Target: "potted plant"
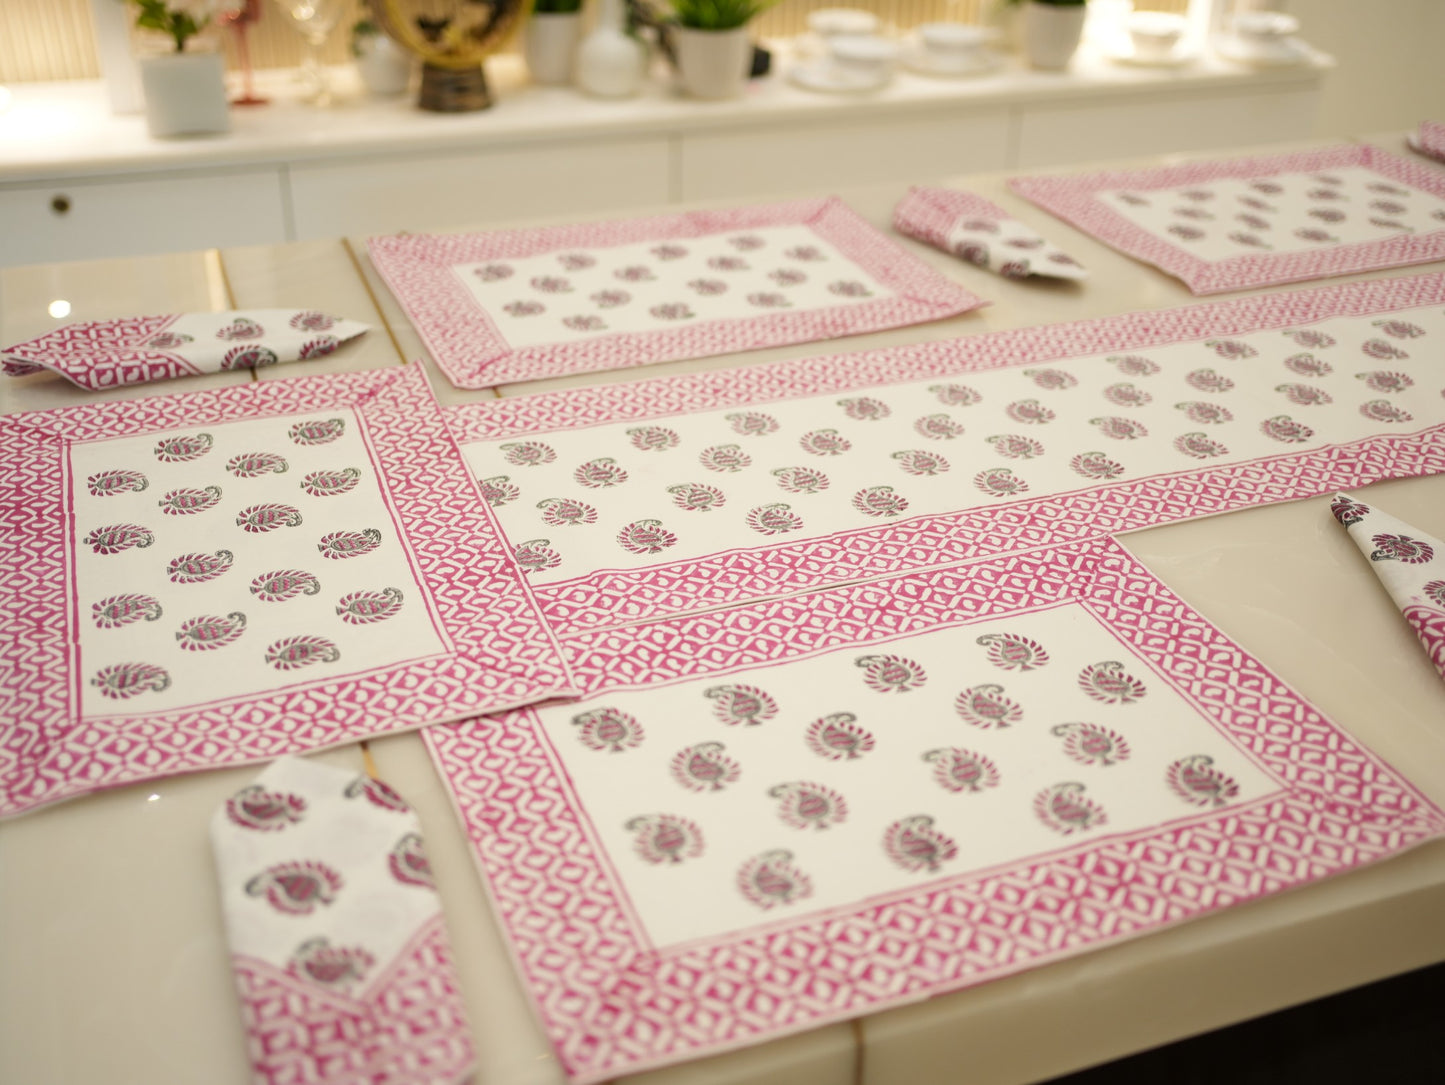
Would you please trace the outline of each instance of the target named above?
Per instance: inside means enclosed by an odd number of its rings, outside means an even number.
[[[414,65],[412,56],[380,28],[371,12],[369,0],[361,0],[358,9],[359,18],[351,28],[350,50],[362,82],[369,94],[379,97],[394,97],[405,93],[409,86]]]
[[[544,85],[565,85],[572,81],[575,54],[580,38],[581,0],[534,0],[531,14],[524,31],[523,52],[526,63],[534,81]]]
[[[1067,67],[1078,47],[1081,38],[1086,12],[1086,0],[1025,0],[1023,34],[1025,55],[1032,67],[1047,70],[1061,70]]]
[[[187,49],[197,42],[220,4],[212,0],[128,0],[139,10],[135,21],[139,28],[161,32],[170,39],[165,52],[140,58],[139,65],[148,131],[157,139],[189,135],[223,133],[230,129],[223,57],[216,50]]]
[[[751,69],[753,48],[748,36],[747,23],[771,4],[774,0],[672,0],[675,21],[672,36],[679,76],[684,89],[695,97],[713,99],[736,97],[742,93]]]

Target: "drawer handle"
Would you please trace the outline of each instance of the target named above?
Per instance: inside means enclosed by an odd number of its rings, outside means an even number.
[[[50,207],[53,213],[57,215],[66,215],[70,210],[72,205],[69,196],[62,194],[58,194],[53,196],[50,202]]]

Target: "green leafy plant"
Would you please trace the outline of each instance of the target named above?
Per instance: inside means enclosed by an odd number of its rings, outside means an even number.
[[[196,5],[178,4],[172,8],[165,0],[131,0],[141,10],[135,21],[139,27],[160,31],[170,36],[175,42],[177,52],[183,52],[187,41],[204,30],[210,20],[209,12],[198,19],[191,9]]]
[[[533,9],[534,14],[571,14],[576,13],[581,10],[582,0],[534,0]]]
[[[729,30],[744,26],[754,17],[772,5],[775,0],[671,0],[676,22],[683,27],[702,30]]]

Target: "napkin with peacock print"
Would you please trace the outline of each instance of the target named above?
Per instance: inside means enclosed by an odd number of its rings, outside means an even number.
[[[170,378],[259,367],[329,355],[345,342],[369,330],[368,325],[311,310],[269,309],[146,316],[69,324],[34,339],[0,350],[0,371],[14,377],[50,370],[85,389],[98,390]]]
[[[1340,524],[1345,527],[1420,640],[1433,665],[1445,679],[1445,542],[1346,494],[1337,494],[1331,504],[1331,511]]]
[[[211,831],[233,964],[256,1082],[357,1084],[407,1080],[439,1085],[467,1080],[475,1060],[441,908],[415,816],[399,795],[379,779],[289,756],[276,761],[214,813]]]
[[[974,194],[954,190],[914,186],[894,209],[893,226],[900,232],[1007,278],[1021,279],[1035,276],[1076,280],[1087,278],[1087,272],[1075,259],[1053,245],[1024,223],[1008,216],[1002,208]]]

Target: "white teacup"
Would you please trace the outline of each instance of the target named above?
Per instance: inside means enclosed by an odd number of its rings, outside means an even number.
[[[924,23],[917,28],[918,39],[922,46],[923,55],[930,65],[947,70],[961,70],[980,66],[987,61],[987,47],[998,38],[998,31],[988,27],[950,22]]]
[[[807,18],[807,25],[812,32],[822,38],[827,39],[842,35],[873,35],[877,30],[879,21],[877,16],[865,10],[842,8],[826,8],[811,12]]]
[[[873,35],[838,35],[828,39],[830,67],[835,76],[848,81],[863,83],[882,82],[891,77],[896,67],[900,51],[896,42]]]
[[[1162,61],[1169,58],[1183,36],[1187,23],[1184,16],[1167,12],[1151,11],[1131,12],[1127,25],[1135,56],[1140,61]]]
[[[1235,36],[1246,45],[1268,48],[1276,46],[1282,41],[1298,32],[1301,23],[1295,16],[1280,12],[1268,11],[1247,11],[1234,15],[1231,25]]]

